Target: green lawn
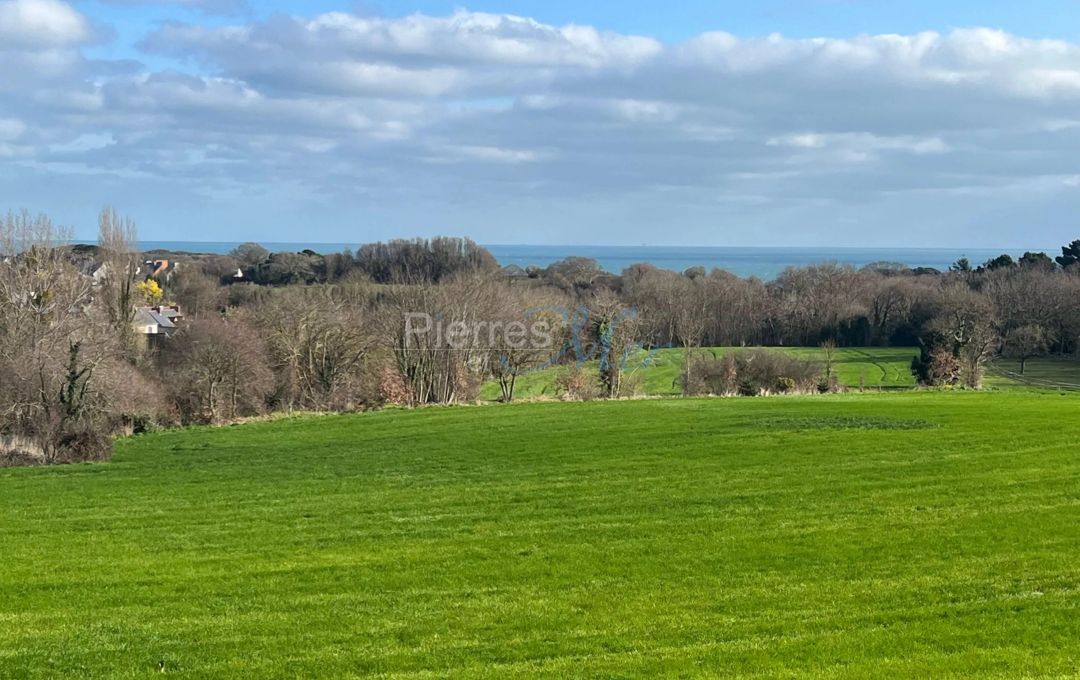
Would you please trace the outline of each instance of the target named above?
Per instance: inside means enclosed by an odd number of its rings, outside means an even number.
[[[990,393],[911,392],[837,396],[530,404],[395,411],[162,433],[121,441],[113,463],[62,468],[0,470],[0,678],[158,677],[159,660],[173,676],[209,678],[381,677],[833,677],[1077,677],[1080,662],[1080,396],[1010,391]]]
[[[861,386],[880,388],[912,387],[916,384],[910,368],[912,358],[918,355],[918,348],[843,348],[838,350],[835,369],[842,384],[855,388]],[[682,394],[679,382],[685,351],[682,347],[637,353],[625,362],[626,375],[638,383],[638,392],[644,395],[662,396]],[[566,367],[552,367],[520,376],[515,389],[515,398],[525,399],[556,396],[555,379]],[[790,355],[824,362],[824,354],[819,348],[773,348]],[[483,400],[496,400],[501,396],[497,383],[492,382],[484,385],[480,393]],[[708,348],[700,351],[718,358],[728,351],[739,351],[739,348]],[[597,362],[587,362],[586,369],[597,373]]]
[[[1002,358],[995,361],[987,372],[985,383],[991,387],[1012,387],[1019,386],[1054,389],[1080,390],[1080,359],[1073,356],[1066,357],[1044,357],[1027,360],[1023,375],[1020,372],[1019,361]]]

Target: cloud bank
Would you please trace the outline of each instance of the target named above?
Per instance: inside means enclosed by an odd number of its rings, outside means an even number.
[[[0,68],[13,76],[0,81],[0,175],[20,178],[13,186],[39,196],[43,185],[79,184],[71,201],[92,200],[92,189],[119,203],[144,199],[157,224],[187,224],[190,238],[223,237],[215,215],[236,225],[236,238],[258,235],[264,226],[282,241],[296,218],[317,225],[324,240],[362,240],[396,233],[466,233],[484,241],[756,244],[1053,245],[1074,231],[1080,145],[1080,44],[1032,39],[980,28],[912,35],[872,35],[838,39],[744,38],[716,31],[676,44],[579,25],[551,26],[523,17],[462,11],[446,16],[369,17],[345,13],[239,22],[224,27],[175,22],[155,28],[138,45],[148,64],[88,59],[104,28],[60,0],[0,0]],[[176,209],[198,218],[184,223]]]

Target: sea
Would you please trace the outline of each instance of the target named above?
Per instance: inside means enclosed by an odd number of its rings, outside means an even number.
[[[658,267],[681,272],[692,267],[719,268],[743,277],[774,278],[787,267],[832,262],[859,267],[879,262],[899,263],[912,268],[925,267],[946,270],[958,259],[965,257],[976,266],[1005,252],[1017,258],[1027,250],[1040,251],[1054,255],[1053,249],[1041,248],[988,249],[984,248],[888,248],[701,247],[667,246],[527,245],[493,245],[484,245],[502,266],[515,265],[525,268],[531,265],[543,267],[569,256],[579,256],[595,259],[607,272],[618,273],[634,263],[648,263]],[[233,242],[150,241],[141,244],[144,250],[161,249],[169,251],[225,254],[240,244]],[[262,246],[273,252],[311,250],[324,254],[348,249],[355,250],[360,243],[285,243],[263,242]]]

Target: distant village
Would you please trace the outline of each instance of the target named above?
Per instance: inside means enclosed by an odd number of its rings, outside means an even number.
[[[180,306],[176,304],[164,304],[159,301],[155,304],[143,304],[136,306],[132,321],[132,325],[136,333],[143,337],[146,346],[151,346],[157,339],[172,336],[184,318]],[[172,259],[147,259],[136,270],[136,275],[143,283],[154,282],[157,292],[168,283],[177,269],[178,263]],[[108,264],[94,259],[83,260],[81,268],[82,273],[92,278],[95,286],[102,286],[108,275]]]

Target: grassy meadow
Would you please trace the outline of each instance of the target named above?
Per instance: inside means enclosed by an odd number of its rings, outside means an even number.
[[[1080,668],[1080,395],[1014,391],[984,393],[909,392],[835,396],[528,404],[390,411],[168,432],[122,440],[111,464],[0,471],[0,678],[155,677],[229,678],[342,677],[428,678],[729,676],[764,677],[1076,677]]]
[[[836,351],[834,370],[841,384],[849,387],[886,388],[915,387],[915,380],[910,369],[912,359],[919,354],[918,348],[841,348]],[[667,348],[648,351],[642,350],[627,358],[624,365],[626,376],[638,394],[652,396],[671,396],[683,393],[679,381],[686,351],[682,348]],[[515,399],[532,399],[557,396],[556,378],[566,367],[556,366],[524,374],[519,377],[515,390]],[[795,357],[824,362],[824,352],[818,348],[770,348]],[[483,400],[496,400],[500,398],[498,383],[491,382],[484,385],[480,394]],[[747,348],[706,348],[699,351],[708,356],[719,358],[727,352],[743,350]],[[598,361],[585,362],[585,370],[598,374]]]
[[[1060,357],[1056,356],[1030,358],[1026,363],[1024,374],[1020,373],[1019,361],[1003,358],[999,358],[990,365],[985,381],[987,386],[1001,388],[1017,386],[1046,389],[1080,390],[1080,359],[1073,356]]]

